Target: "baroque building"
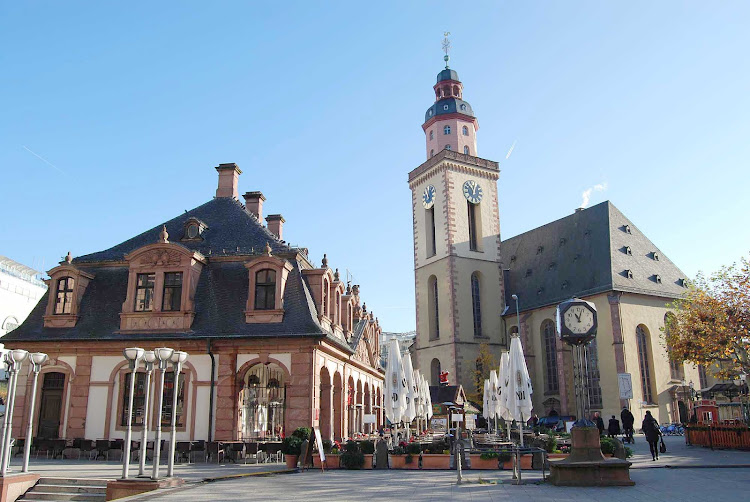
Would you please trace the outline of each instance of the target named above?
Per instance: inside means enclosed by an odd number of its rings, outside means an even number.
[[[170,367],[166,375],[162,423],[169,426],[173,412],[177,414],[177,440],[230,440],[278,437],[300,426],[320,426],[323,437],[341,439],[380,425],[383,374],[379,364],[380,324],[361,299],[359,285],[345,284],[324,256],[320,267],[310,260],[307,249],[290,246],[283,238],[283,217],[278,214],[263,216],[263,193],[245,192],[243,205],[239,200],[237,184],[241,171],[235,163],[218,165],[218,187],[214,199],[106,250],[73,258],[70,253],[58,266],[48,271],[49,292],[36,306],[23,324],[3,339],[7,347],[48,353],[51,361],[41,371],[34,421],[38,437],[123,439],[128,416],[126,388],[130,377],[122,352],[125,347],[140,346],[148,350],[164,346],[187,352],[190,356],[177,378],[178,398],[173,406],[171,392],[176,380]],[[13,426],[16,438],[27,421],[32,380],[20,373]],[[146,373],[138,372],[132,415],[136,430],[142,426]],[[364,424],[365,413],[378,416],[376,424]]]

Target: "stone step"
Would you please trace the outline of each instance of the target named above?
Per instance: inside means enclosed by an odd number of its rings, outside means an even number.
[[[106,487],[107,483],[107,479],[97,479],[75,478],[44,477],[43,477],[40,477],[38,484],[60,485],[79,486],[87,486]]]
[[[67,501],[77,501],[100,502],[104,502],[107,497],[103,494],[73,493],[42,492],[34,490],[26,493],[23,498],[17,499],[25,502],[36,501],[56,501],[60,502]]]
[[[66,485],[56,484],[38,483],[34,488],[35,491],[44,492],[69,493],[83,493],[102,494],[106,494],[106,486],[78,485]]]

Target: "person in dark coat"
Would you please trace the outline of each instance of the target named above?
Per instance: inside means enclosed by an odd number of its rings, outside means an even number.
[[[617,436],[621,433],[620,423],[613,414],[609,421],[608,426],[608,434],[611,439]]]
[[[634,423],[634,417],[632,413],[626,408],[628,407],[623,407],[621,414],[622,428],[626,437],[630,443],[634,443],[634,439],[633,435],[634,431],[633,429]]]
[[[600,437],[604,434],[604,430],[605,428],[603,420],[601,417],[599,412],[595,412],[594,416],[594,420],[593,420],[599,430]]]
[[[652,460],[656,461],[659,457],[659,448],[658,444],[661,433],[658,423],[652,416],[650,411],[646,411],[646,415],[642,423],[642,430],[648,442],[652,456]]]

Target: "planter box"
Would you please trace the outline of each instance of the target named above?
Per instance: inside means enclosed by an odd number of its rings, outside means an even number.
[[[340,467],[339,458],[339,454],[326,454],[326,461],[327,469],[339,469]],[[320,468],[320,464],[321,464],[319,455],[316,453],[313,457],[313,464],[315,468]]]
[[[369,470],[373,469],[373,459],[374,455],[372,454],[364,454],[364,457],[365,461],[363,466],[362,469],[369,469]]]
[[[476,469],[485,470],[498,470],[498,459],[497,457],[489,459],[482,459],[480,454],[470,454],[469,456],[471,463],[471,469],[476,470]]]
[[[427,470],[434,470],[439,469],[450,470],[450,455],[442,454],[422,454],[422,469]],[[414,457],[416,461],[418,457]]]
[[[287,468],[291,469],[296,467],[297,465],[299,455],[294,455],[288,454],[286,455],[285,456],[285,461]]]
[[[390,467],[393,469],[418,469],[418,456],[412,456],[412,463],[406,463],[406,455],[389,455],[390,459]]]
[[[520,457],[521,461],[521,470],[532,470],[532,455],[523,455]],[[513,470],[513,461],[512,459],[503,463],[503,469],[508,470]]]

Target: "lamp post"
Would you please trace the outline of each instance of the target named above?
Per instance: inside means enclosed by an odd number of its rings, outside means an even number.
[[[9,352],[10,361],[12,361],[10,368],[11,381],[9,381],[8,398],[4,423],[5,427],[3,438],[2,462],[0,464],[0,475],[4,476],[7,470],[10,457],[10,444],[12,433],[12,422],[18,374],[24,361],[28,358],[28,352],[21,349],[16,349]]]
[[[144,407],[142,421],[142,429],[139,459],[139,476],[145,476],[145,468],[147,448],[148,427],[150,403],[151,397],[150,393],[151,385],[151,377],[156,359],[156,354],[152,351],[146,351],[143,356],[143,360],[146,373]]]
[[[165,375],[168,363],[174,352],[174,349],[164,347],[153,350],[158,360],[158,366],[161,372],[158,399],[157,415],[154,451],[152,479],[155,480],[159,479],[159,466],[161,449],[162,411]]]
[[[11,371],[14,365],[14,363],[10,351],[2,350],[2,359],[0,360],[3,370],[7,371],[8,385],[8,394],[6,398],[6,408],[2,425],[2,432],[0,435],[0,464],[2,461],[2,457],[4,456],[5,442],[5,437],[8,426],[8,422],[10,414],[7,401],[10,396],[10,390],[12,389],[13,379],[15,374]],[[0,476],[4,475],[0,472]]]
[[[37,391],[38,377],[41,367],[48,360],[48,354],[38,352],[30,355],[30,361],[32,365],[32,370],[34,374],[32,388],[28,421],[27,430],[24,448],[24,454],[22,472],[28,472],[28,468],[31,445],[33,434],[33,424],[35,400]]]
[[[125,443],[123,447],[123,462],[122,479],[127,479],[129,474],[129,468],[131,448],[132,428],[132,417],[134,413],[133,409],[135,382],[137,375],[138,365],[145,352],[142,348],[133,347],[135,348],[127,348],[123,350],[123,354],[127,361],[131,372],[129,386],[129,394],[127,424]]]
[[[177,402],[179,383],[179,377],[182,365],[187,360],[188,356],[187,352],[178,351],[174,351],[170,359],[173,364],[174,379],[173,386],[173,394],[171,412],[171,421],[170,442],[167,477],[172,477],[174,469],[174,459],[176,443],[176,428]]]

